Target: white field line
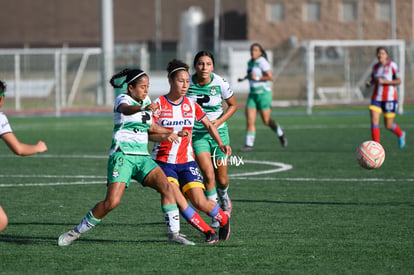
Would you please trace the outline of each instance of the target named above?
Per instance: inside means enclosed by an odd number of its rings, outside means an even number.
[[[232,180],[239,180],[258,181],[291,182],[369,182],[376,183],[399,182],[414,182],[414,178],[402,179],[391,179],[369,178],[340,178],[342,179],[334,178],[288,178],[266,177],[233,177]],[[6,184],[0,184],[0,188],[15,187],[51,186],[60,186],[81,185],[102,184],[106,184],[104,179],[100,181],[83,181],[61,182],[37,183]]]
[[[105,181],[82,181],[78,182],[62,182],[42,183],[32,183],[12,184],[0,184],[0,188],[5,187],[24,187],[43,186],[59,186],[66,185],[64,186],[75,185],[82,185],[101,184],[106,184]]]
[[[270,181],[276,181],[281,182],[285,181],[308,182],[414,182],[414,178],[398,179],[371,178],[288,178],[266,177],[235,177],[231,179],[241,180]]]
[[[252,176],[276,173],[278,173],[292,169],[293,165],[278,162],[249,160],[244,160],[238,165],[243,165],[247,163],[256,164],[261,164],[265,166],[272,166],[272,168],[253,172],[238,173],[234,174],[229,174],[229,176],[232,180],[267,181],[274,181],[279,182],[283,181],[298,182],[413,182],[414,179],[391,179],[369,178],[301,178],[303,177],[295,178],[263,177],[252,177]],[[65,179],[81,179],[81,181],[76,181],[62,182],[62,181],[42,183],[31,183],[9,184],[0,184],[0,187],[17,187],[40,186],[51,186],[74,185],[106,184],[106,176],[84,175],[12,175],[8,174],[4,175],[0,174],[0,178],[37,178],[44,179],[48,178]],[[70,155],[66,156],[58,155],[57,156],[51,155],[43,155],[44,157],[59,158],[65,157],[76,158],[102,158],[105,156]]]
[[[85,178],[92,179],[106,179],[106,177],[104,176],[84,175],[0,175],[0,178],[68,178],[87,179]]]

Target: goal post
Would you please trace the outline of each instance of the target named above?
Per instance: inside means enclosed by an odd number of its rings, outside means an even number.
[[[310,40],[303,43],[306,54],[306,79],[307,113],[312,115],[312,110],[316,103],[323,104],[328,102],[328,97],[336,94],[342,96],[338,99],[343,102],[362,101],[364,97],[363,87],[370,74],[373,63],[377,62],[375,56],[375,49],[380,46],[384,46],[389,49],[390,59],[396,62],[399,67],[402,81],[398,88],[399,107],[398,112],[403,114],[404,94],[405,60],[405,40]],[[329,74],[335,74],[335,68],[340,68],[341,79],[342,83],[338,82],[331,86],[316,85],[318,74],[317,66]],[[315,100],[315,94],[320,98]],[[321,53],[321,49],[326,50]]]

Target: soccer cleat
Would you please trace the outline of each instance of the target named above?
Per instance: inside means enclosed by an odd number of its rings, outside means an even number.
[[[206,234],[205,233],[206,237],[205,243],[211,244],[215,243],[219,241],[219,236],[217,234],[210,231],[209,230]]]
[[[279,136],[279,137],[282,147],[286,147],[288,146],[288,142],[287,138],[283,135],[281,136]]]
[[[177,243],[185,245],[195,245],[195,243],[191,241],[186,239],[184,236],[184,235],[179,234],[179,232],[174,232],[176,233],[168,233],[168,242],[171,243]]]
[[[228,219],[227,223],[221,227],[220,226],[219,233],[219,240],[227,240],[229,238],[230,234],[230,213],[228,211],[224,211],[225,214],[227,215]]]
[[[239,150],[242,152],[249,152],[253,151],[253,146],[246,146],[248,145],[245,146]]]
[[[230,215],[230,214],[232,210],[232,204],[231,200],[227,195],[227,198],[220,198],[221,203],[221,207],[223,211],[227,211],[229,215]]]
[[[401,137],[399,137],[399,148],[401,149],[405,147],[406,141],[406,133],[404,130],[403,133]]]
[[[61,235],[60,236],[58,240],[58,246],[69,246],[69,245],[80,237],[81,233],[78,232],[73,229],[69,231],[68,232]]]

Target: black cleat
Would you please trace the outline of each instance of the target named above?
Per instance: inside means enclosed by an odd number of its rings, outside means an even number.
[[[215,243],[219,241],[219,236],[217,234],[210,231],[209,231],[204,235],[206,236],[205,243],[211,244]]]
[[[229,238],[230,234],[230,213],[229,215],[228,211],[224,211],[228,218],[228,220],[226,224],[220,227],[219,232],[219,239],[222,240],[227,240]]]

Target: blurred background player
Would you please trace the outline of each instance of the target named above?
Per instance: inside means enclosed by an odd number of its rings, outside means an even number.
[[[225,145],[230,145],[230,141],[228,127],[226,121],[234,114],[237,109],[237,104],[233,92],[228,82],[218,75],[213,72],[215,63],[213,54],[207,51],[199,51],[194,58],[193,65],[196,72],[190,77],[190,87],[187,94],[188,97],[200,105],[213,125],[218,131],[222,140]],[[201,122],[196,122],[194,126],[193,135],[193,146],[199,168],[201,169],[205,184],[206,190],[205,192],[208,199],[216,201],[218,196],[222,209],[231,213],[232,209],[232,205],[231,200],[228,194],[229,180],[227,173],[227,162],[223,161],[227,159],[226,155],[218,149],[218,145]],[[214,220],[212,226],[217,229],[218,225],[218,221]],[[225,110],[223,108],[223,101],[228,106]]]
[[[9,148],[17,155],[22,156],[26,156],[47,151],[47,145],[42,141],[38,141],[35,145],[31,145],[20,142],[13,132],[6,115],[2,112],[0,112],[0,136],[4,141]],[[0,205],[0,232],[6,228],[8,223],[8,219],[6,213]],[[0,108],[2,107],[5,101],[6,84],[0,80]]]
[[[75,228],[61,235],[58,240],[58,246],[67,246],[80,237],[81,234],[88,231],[100,223],[101,219],[106,216],[109,212],[119,205],[125,190],[129,185],[132,177],[143,185],[157,190],[161,195],[161,206],[168,229],[168,242],[175,242],[187,245],[195,245],[179,234],[180,227],[179,212],[173,190],[161,168],[152,160],[148,152],[148,132],[164,134],[172,141],[177,140],[178,136],[168,130],[153,123],[151,112],[155,111],[158,105],[151,102],[148,96],[149,78],[146,73],[141,70],[130,70],[126,69],[111,78],[110,83],[115,89],[127,84],[127,93],[121,94],[116,97],[114,107],[114,128],[107,170],[107,193],[105,199],[97,203]],[[115,79],[126,77],[124,82],[119,85],[115,84]]]
[[[368,87],[374,84],[374,88],[371,100],[370,110],[372,139],[377,142],[380,142],[380,132],[379,123],[381,114],[383,111],[384,123],[385,127],[397,135],[399,147],[401,150],[405,145],[406,133],[400,129],[400,127],[394,121],[398,107],[398,103],[396,85],[399,85],[401,82],[398,65],[394,62],[388,59],[389,56],[386,47],[378,47],[376,51],[378,62],[372,66],[371,80],[365,84]]]
[[[227,240],[230,233],[230,214],[222,210],[216,201],[208,200],[204,193],[205,188],[194,158],[194,154],[191,139],[192,130],[196,121],[201,122],[211,136],[217,143],[220,150],[227,155],[231,155],[231,149],[229,145],[224,145],[216,128],[210,121],[200,106],[196,103],[185,96],[190,85],[189,66],[180,60],[174,59],[167,65],[168,78],[170,89],[167,95],[162,96],[153,102],[158,104],[159,108],[153,115],[155,123],[172,130],[176,133],[185,131],[187,137],[180,137],[177,142],[170,142],[165,140],[157,142],[154,146],[152,156],[163,170],[169,180],[173,185],[177,193],[176,197],[182,197],[182,204],[178,198],[177,203],[182,214],[190,224],[194,221],[199,221],[195,227],[206,235],[206,242],[211,244],[219,240]],[[197,212],[188,206],[183,194],[188,198],[194,207],[218,221],[220,225],[218,237],[215,231],[201,219]]]
[[[251,58],[248,63],[247,75],[243,79],[239,79],[240,82],[245,79],[249,79],[250,90],[246,105],[246,137],[245,146],[240,151],[248,152],[253,150],[256,135],[255,120],[256,122],[257,111],[259,111],[263,122],[265,125],[270,127],[278,136],[282,146],[285,147],[288,145],[288,141],[282,129],[277,123],[277,122],[271,119],[271,112],[272,92],[271,87],[268,82],[273,80],[273,76],[271,66],[267,59],[267,55],[261,44],[257,43],[253,43],[250,48]]]

